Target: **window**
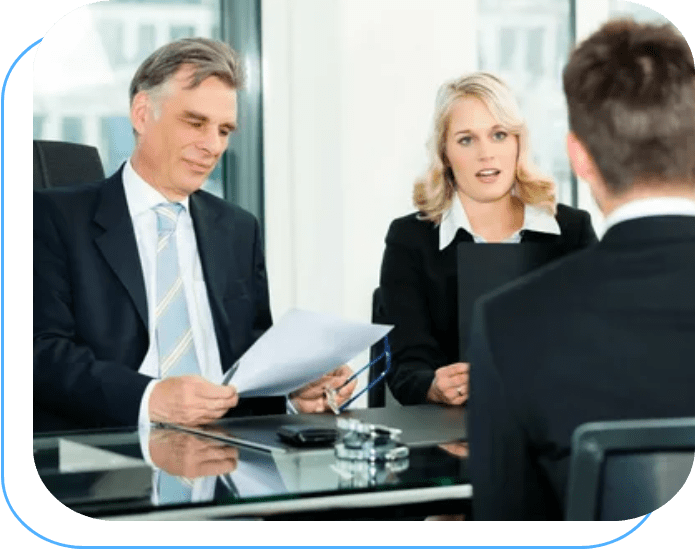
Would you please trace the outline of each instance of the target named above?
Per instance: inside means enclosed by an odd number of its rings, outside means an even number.
[[[124,51],[125,40],[124,37],[124,22],[107,18],[97,20],[96,24],[104,52],[108,58],[110,65],[114,67],[122,66],[126,61]]]
[[[529,30],[527,34],[526,67],[529,73],[535,77],[541,77],[544,70],[544,52],[543,48],[544,44],[545,29],[538,27]]]
[[[82,119],[74,116],[67,116],[62,119],[61,134],[62,140],[75,143],[80,143],[83,139],[83,132]]]
[[[503,70],[511,70],[514,65],[514,58],[517,52],[516,43],[516,33],[514,28],[505,27],[500,30],[499,36],[500,41],[499,67]],[[484,51],[482,47],[479,50]]]
[[[106,116],[101,118],[100,123],[101,135],[99,149],[105,173],[110,174],[117,170],[124,159],[128,157],[134,146],[134,139],[129,118],[126,116]]]
[[[170,29],[170,38],[172,41],[180,39],[194,36],[195,30],[193,26],[185,25],[173,25]]]
[[[138,27],[138,37],[137,44],[138,42],[137,57],[140,58],[144,58],[156,48],[156,32],[154,24],[143,24]]]
[[[46,117],[44,116],[38,116],[34,115],[33,118],[33,134],[34,136],[43,134],[43,130]]]

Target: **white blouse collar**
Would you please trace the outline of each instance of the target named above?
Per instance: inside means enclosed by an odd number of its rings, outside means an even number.
[[[466,213],[458,197],[454,196],[451,206],[443,215],[439,230],[439,249],[443,250],[453,241],[459,228],[463,229],[473,236],[475,242],[486,242],[481,236],[474,233]],[[529,204],[524,204],[524,222],[522,228],[505,241],[518,242],[520,238],[520,231],[527,230],[558,235],[562,233],[555,217],[546,210]]]

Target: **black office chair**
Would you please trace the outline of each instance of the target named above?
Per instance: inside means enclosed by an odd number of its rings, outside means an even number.
[[[384,407],[386,399],[386,388],[385,379],[372,388],[368,394],[368,408]],[[373,291],[372,308],[372,322],[382,324],[386,323],[384,319],[385,313],[381,295],[380,288],[378,287]],[[385,369],[386,365],[384,360],[380,360],[370,367],[369,372],[369,383],[372,383]],[[384,352],[384,341],[380,340],[370,348],[370,362],[372,362]]]
[[[669,501],[682,487],[691,471],[695,454],[695,418],[627,420],[590,423],[579,426],[573,434],[568,488],[566,520],[626,520],[650,513]]]
[[[33,145],[34,190],[51,188],[101,180],[104,179],[104,170],[96,147],[66,142],[34,140]]]

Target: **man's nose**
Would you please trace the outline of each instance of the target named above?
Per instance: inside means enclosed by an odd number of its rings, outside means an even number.
[[[226,149],[227,143],[227,136],[223,135],[216,129],[211,129],[206,132],[199,146],[214,156],[218,156]]]

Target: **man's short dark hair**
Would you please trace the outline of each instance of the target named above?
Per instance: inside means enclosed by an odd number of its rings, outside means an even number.
[[[695,179],[695,70],[692,53],[686,41],[672,25],[638,24],[629,18],[607,22],[574,50],[564,71],[563,82],[568,104],[570,129],[589,150],[610,192],[619,195],[637,183],[651,181],[692,183]]]
[[[221,41],[204,38],[185,38],[165,45],[154,51],[139,67],[133,77],[129,91],[131,105],[136,94],[142,91],[149,92],[156,96],[160,95],[163,88],[173,75],[184,65],[193,65],[193,73],[188,87],[192,89],[196,87],[205,79],[212,76],[219,78],[231,88],[238,89],[242,88],[244,84],[244,75],[237,55],[230,46]]]

